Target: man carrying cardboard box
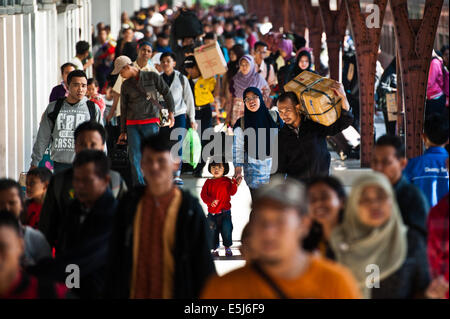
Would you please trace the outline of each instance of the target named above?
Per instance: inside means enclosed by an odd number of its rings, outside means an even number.
[[[279,142],[278,152],[278,172],[303,181],[308,181],[311,177],[329,175],[330,161],[331,158],[327,148],[326,137],[335,135],[348,127],[353,121],[353,115],[349,112],[350,108],[349,104],[345,96],[345,92],[342,84],[336,82],[330,87],[337,96],[342,99],[342,108],[339,119],[329,126],[325,126],[310,120],[300,113],[300,103],[296,94],[292,92],[286,92],[281,95],[278,100],[278,107],[279,115],[286,124],[280,131],[278,138]]]

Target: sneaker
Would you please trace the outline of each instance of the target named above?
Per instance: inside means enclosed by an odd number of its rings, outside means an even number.
[[[174,180],[174,184],[178,186],[183,186],[184,184],[183,180],[179,177],[175,177]]]
[[[215,249],[212,253],[212,256],[215,257],[219,257],[219,252],[216,250]]]
[[[226,247],[225,252],[226,250],[226,254],[224,254],[228,257],[233,256],[233,254],[230,247]]]

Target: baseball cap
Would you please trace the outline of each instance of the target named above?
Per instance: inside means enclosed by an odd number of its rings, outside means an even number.
[[[307,213],[307,202],[306,189],[304,185],[300,182],[296,180],[289,178],[284,179],[283,177],[279,175],[273,178],[272,178],[270,182],[257,189],[254,200],[258,202],[269,199],[278,203],[285,207],[292,207],[298,210],[302,214]]]
[[[191,68],[197,65],[195,58],[192,54],[191,56],[186,57],[186,59],[185,59],[183,64],[184,68]]]
[[[123,55],[117,58],[114,63],[114,68],[111,74],[114,75],[119,74],[123,67],[124,67],[127,65],[131,65],[132,63],[131,59],[127,56]]]

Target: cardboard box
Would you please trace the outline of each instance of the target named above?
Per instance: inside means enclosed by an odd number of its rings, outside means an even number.
[[[295,92],[299,99],[301,111],[306,117],[325,126],[331,126],[340,117],[342,108],[342,101],[340,97],[336,96],[330,86],[336,81],[329,79],[308,71],[304,71],[284,86],[284,90]]]
[[[389,122],[396,121],[397,119],[397,93],[395,92],[391,92],[393,93],[387,93],[386,96],[387,113]]]
[[[210,78],[214,76],[226,73],[227,69],[227,64],[224,57],[221,49],[217,41],[213,43],[199,47],[194,50],[194,55],[201,74],[204,79]]]

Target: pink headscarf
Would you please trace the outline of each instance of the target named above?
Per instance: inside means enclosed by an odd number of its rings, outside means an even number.
[[[278,47],[278,48],[283,50],[287,54],[285,58],[284,57],[285,62],[286,62],[292,58],[293,46],[293,44],[291,40],[289,39],[282,39],[280,43]]]
[[[242,97],[244,90],[250,87],[255,87],[261,90],[268,85],[266,81],[256,70],[255,64],[254,60],[252,56],[247,54],[242,57],[239,61],[239,64],[243,59],[247,60],[250,65],[250,70],[248,74],[244,76],[240,71],[233,77],[233,81],[231,89],[231,93],[232,93],[234,97]]]

